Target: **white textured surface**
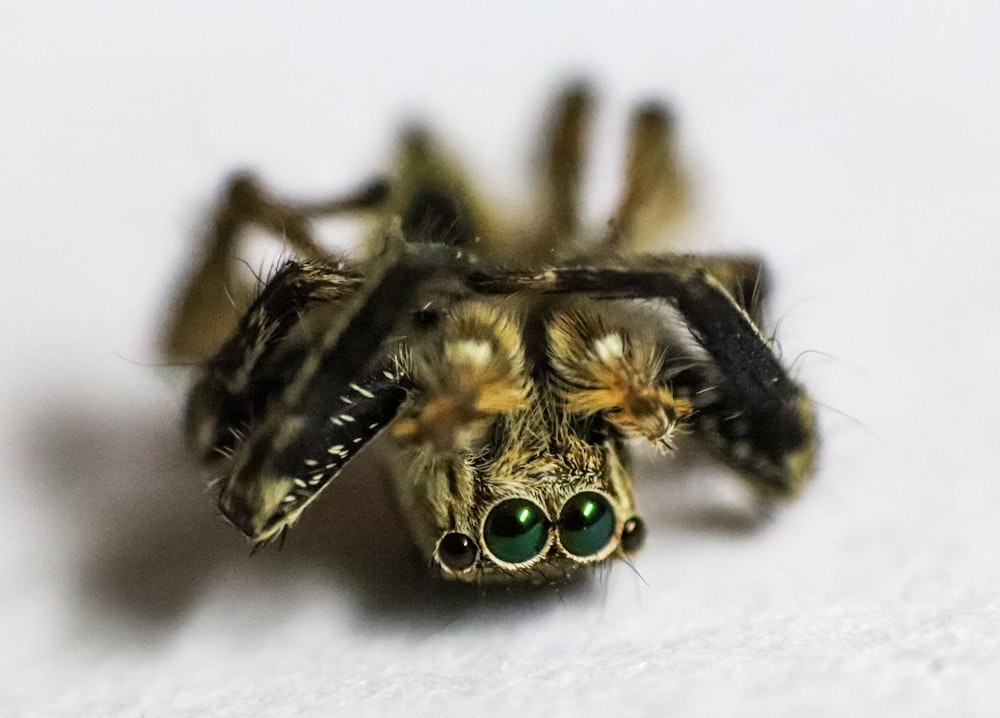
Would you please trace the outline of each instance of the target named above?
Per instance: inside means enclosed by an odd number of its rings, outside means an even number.
[[[182,715],[486,715],[897,716],[996,715],[1000,710],[1000,490],[994,448],[1000,394],[996,282],[1000,263],[1000,12],[990,3],[652,3],[625,8],[566,2],[535,10],[477,4],[281,3],[93,3],[89,6],[36,2],[0,6],[0,302],[4,337],[0,345],[0,526],[0,715]],[[152,337],[198,221],[225,171],[244,164],[258,168],[275,186],[300,195],[348,186],[387,160],[394,129],[407,112],[427,116],[506,197],[516,197],[538,112],[560,77],[589,73],[604,93],[594,177],[594,218],[611,201],[628,102],[648,95],[674,98],[682,118],[685,148],[701,182],[701,249],[758,249],[771,259],[778,285],[774,308],[787,358],[813,348],[795,367],[823,404],[823,469],[803,498],[760,531],[741,531],[699,504],[687,483],[655,480],[677,465],[650,471],[639,492],[651,536],[634,573],[626,566],[562,594],[478,597],[427,584],[415,569],[367,461],[336,487],[279,552],[247,558],[243,542],[218,520],[177,435],[182,373],[153,367]]]

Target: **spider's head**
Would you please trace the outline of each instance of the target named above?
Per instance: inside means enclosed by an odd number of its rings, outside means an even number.
[[[546,451],[528,454],[507,444],[475,456],[415,456],[403,478],[404,503],[418,538],[443,578],[465,582],[541,583],[566,580],[582,566],[592,565],[639,550],[644,533],[642,521],[635,515],[631,484],[615,442],[589,443],[574,434],[567,434]]]

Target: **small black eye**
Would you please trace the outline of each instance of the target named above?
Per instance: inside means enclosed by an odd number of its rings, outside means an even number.
[[[599,492],[580,492],[568,500],[563,507],[559,518],[560,541],[567,552],[579,557],[587,557],[595,555],[605,548],[615,533],[616,519],[612,508],[607,498]]]
[[[626,521],[623,527],[621,541],[622,550],[627,553],[634,553],[641,549],[645,539],[646,533],[644,522],[638,516],[633,516]]]
[[[539,555],[547,543],[549,523],[543,510],[531,501],[524,499],[508,499],[496,505],[490,512],[484,524],[484,540],[489,551],[500,561],[512,564],[523,563]]]
[[[474,564],[478,555],[478,548],[474,540],[465,534],[452,532],[444,535],[438,544],[437,555],[441,564],[452,571],[457,572],[463,571]]]

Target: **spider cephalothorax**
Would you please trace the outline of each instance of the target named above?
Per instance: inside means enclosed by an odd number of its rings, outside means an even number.
[[[758,329],[763,299],[763,267],[756,258],[636,254],[629,249],[675,222],[686,201],[686,187],[674,154],[671,118],[664,109],[645,105],[636,115],[623,196],[606,232],[592,236],[580,227],[577,199],[590,103],[587,91],[574,87],[561,97],[542,163],[542,200],[538,216],[529,222],[501,221],[474,197],[462,176],[422,130],[406,133],[397,177],[373,182],[355,194],[321,203],[297,204],[275,200],[247,175],[233,180],[212,224],[208,245],[183,293],[165,343],[170,356],[205,360],[188,402],[187,430],[192,445],[219,474],[219,505],[226,517],[258,544],[282,533],[358,451],[385,428],[398,451],[397,492],[418,544],[444,577],[466,581],[561,579],[584,565],[634,552],[644,537],[627,470],[629,443],[643,440],[662,452],[672,452],[681,433],[737,471],[765,499],[793,495],[812,470],[815,443],[811,404],[799,386],[791,380]],[[233,259],[240,228],[252,222],[279,235],[296,255],[269,277],[237,322],[224,319],[236,276]],[[347,212],[368,214],[373,228],[365,258],[332,258],[311,237],[310,218]]]

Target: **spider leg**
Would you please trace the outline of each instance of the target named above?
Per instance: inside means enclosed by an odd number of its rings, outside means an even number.
[[[551,262],[554,256],[570,247],[580,236],[580,184],[585,163],[593,101],[591,90],[581,83],[566,88],[557,102],[554,115],[540,151],[538,172],[542,198],[541,217],[530,244],[526,249],[531,255],[532,261]]]
[[[788,375],[752,320],[714,276],[702,268],[692,268],[689,260],[664,258],[649,261],[656,269],[562,267],[539,274],[524,272],[471,272],[466,282],[476,291],[488,294],[510,294],[526,291],[548,294],[584,294],[603,299],[664,299],[677,308],[693,336],[707,354],[709,370],[683,381],[672,380],[673,389],[699,395],[692,421],[698,436],[726,463],[741,472],[756,489],[768,496],[786,496],[795,492],[811,471],[815,450],[812,405],[803,391]]]
[[[678,269],[682,267],[706,272],[722,285],[726,291],[749,316],[755,325],[759,326],[763,321],[763,314],[770,287],[770,279],[767,268],[758,257],[743,255],[705,255],[682,255],[644,256],[640,260],[644,266],[654,267],[665,266],[670,269]]]
[[[186,432],[189,444],[207,461],[231,453],[240,436],[262,414],[273,397],[282,390],[294,371],[294,365],[302,360],[302,350],[297,347],[289,348],[289,334],[299,329],[300,322],[310,309],[319,305],[334,308],[342,305],[362,284],[360,271],[329,260],[287,261],[268,282],[240,320],[236,330],[214,357],[203,364],[189,395],[186,411]]]
[[[455,254],[454,250],[432,245],[407,245],[397,238],[384,257],[372,265],[363,284],[355,290],[332,319],[324,334],[299,356],[294,374],[268,404],[265,416],[248,428],[245,438],[236,444],[227,475],[222,480],[218,505],[225,516],[255,542],[267,541],[289,525],[366,443],[393,419],[409,388],[404,360],[385,356],[384,342],[402,317],[412,310],[419,291],[432,279],[445,273]]]
[[[373,180],[356,192],[319,202],[295,204],[278,200],[268,193],[255,178],[247,174],[238,174],[228,182],[223,198],[215,209],[205,238],[203,251],[195,257],[187,280],[178,296],[162,342],[165,356],[173,360],[202,360],[216,352],[235,329],[239,313],[233,306],[233,296],[249,293],[239,291],[244,281],[237,271],[238,246],[242,230],[249,225],[258,225],[273,234],[287,245],[296,257],[304,259],[321,259],[327,255],[312,236],[308,224],[309,218],[361,211],[378,206],[389,192],[385,181]]]
[[[659,237],[666,231],[675,227],[686,214],[690,201],[688,182],[677,156],[675,118],[668,107],[652,102],[638,107],[633,117],[626,159],[624,188],[606,234],[597,247],[599,253],[614,254]]]
[[[661,450],[673,448],[673,431],[691,414],[690,390],[687,398],[676,397],[671,388],[675,375],[694,376],[691,372],[677,370],[693,366],[694,356],[680,351],[678,339],[663,326],[662,318],[633,305],[619,312],[613,303],[605,302],[599,307],[591,300],[572,302],[558,309],[546,322],[547,348],[559,390],[570,412],[582,414],[601,413],[627,435],[645,438]],[[760,322],[766,289],[763,264],[752,257],[724,256],[672,256],[663,259],[669,266],[708,271],[750,316],[755,324]]]

